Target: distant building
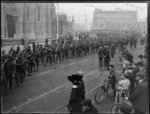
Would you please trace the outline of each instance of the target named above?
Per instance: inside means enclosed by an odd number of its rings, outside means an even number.
[[[15,41],[13,40],[23,39],[27,41],[30,40],[35,40],[42,41],[46,39],[46,38],[50,39],[56,36],[56,14],[55,7],[54,3],[1,3],[1,38],[4,40],[9,40]]]
[[[139,21],[137,24],[136,31],[139,33],[143,36],[145,36],[147,33],[147,21]]]
[[[128,10],[126,11],[122,10],[108,11],[104,11],[99,9],[95,9],[94,13],[93,14],[94,16],[93,17],[92,30],[95,31],[105,31],[103,32],[110,31],[129,31],[135,29],[137,22],[137,11],[128,11]]]
[[[84,32],[84,25],[82,24],[75,23],[74,26],[74,30],[76,33],[80,32]]]
[[[67,19],[67,15],[63,12],[59,12],[58,19],[59,20],[58,23],[59,23],[58,26],[58,34],[61,35],[66,35],[68,33],[72,33],[73,31],[74,20],[71,21]]]

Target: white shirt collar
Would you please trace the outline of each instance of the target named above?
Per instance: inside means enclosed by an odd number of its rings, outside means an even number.
[[[140,83],[144,80],[143,79],[138,82]]]
[[[73,88],[77,88],[77,86],[75,85],[73,85]]]
[[[139,70],[141,71],[143,68],[143,67]]]

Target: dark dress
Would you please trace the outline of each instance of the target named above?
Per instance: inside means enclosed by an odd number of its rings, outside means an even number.
[[[71,109],[70,112],[73,113],[78,112],[82,112],[82,104],[81,106],[82,97],[81,88],[77,86],[75,87],[74,85],[71,92],[70,100],[69,101],[69,105]]]

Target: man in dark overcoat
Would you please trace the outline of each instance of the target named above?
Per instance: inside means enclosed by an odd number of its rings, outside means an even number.
[[[146,114],[144,113],[148,112],[148,98],[147,87],[147,83],[145,79],[145,74],[143,72],[139,72],[135,75],[137,75],[136,79],[138,80],[138,85],[134,92],[133,92],[129,98],[129,99],[133,105],[134,111],[135,109],[135,114]]]

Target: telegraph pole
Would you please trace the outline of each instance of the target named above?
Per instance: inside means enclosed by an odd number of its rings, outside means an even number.
[[[58,2],[57,5],[57,35],[56,39],[58,39]]]
[[[23,40],[25,36],[25,3],[23,3]]]
[[[34,32],[36,41],[37,41],[36,32],[36,7],[37,5],[35,3],[34,14],[35,12],[34,21]]]

